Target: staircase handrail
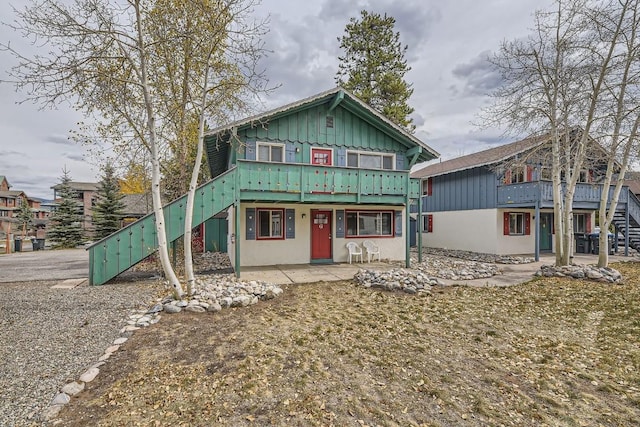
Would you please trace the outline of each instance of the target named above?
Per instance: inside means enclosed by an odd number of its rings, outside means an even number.
[[[628,193],[629,202],[628,205],[629,214],[640,224],[640,200],[629,188]]]
[[[113,237],[118,234],[127,232],[129,228],[133,227],[136,223],[145,219],[156,215],[153,211],[139,218],[134,222],[123,227],[110,235],[103,238],[93,243],[85,249],[88,250],[95,246],[99,245],[101,243],[105,240]],[[187,195],[185,194],[163,205],[163,210],[167,209],[170,206],[178,203],[184,199],[186,202]],[[231,173],[236,167],[234,166],[225,172],[211,179],[217,179]],[[200,189],[208,185],[212,181],[210,180],[196,188],[196,192]]]

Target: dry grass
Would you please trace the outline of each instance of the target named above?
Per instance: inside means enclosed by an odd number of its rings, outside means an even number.
[[[280,298],[251,307],[226,310],[220,313],[164,315],[158,324],[137,332],[102,370],[97,379],[61,412],[62,425],[143,426],[240,426],[244,425],[305,426],[475,426],[496,425],[611,426],[634,425],[640,418],[640,264],[615,264],[628,280],[621,286],[573,280],[542,279],[510,288],[486,288],[450,287],[436,289],[430,297],[366,290],[348,282],[289,286]]]

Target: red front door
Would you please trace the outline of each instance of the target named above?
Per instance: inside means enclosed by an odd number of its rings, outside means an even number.
[[[311,210],[311,260],[332,260],[332,247],[331,243],[332,229],[332,212],[323,210]]]
[[[311,163],[315,165],[332,166],[332,150],[328,149],[312,148],[311,151]]]

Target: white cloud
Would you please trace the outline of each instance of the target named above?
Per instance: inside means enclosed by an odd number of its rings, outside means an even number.
[[[271,15],[270,32],[265,40],[272,53],[264,63],[271,82],[282,86],[264,103],[269,109],[334,87],[339,52],[338,37],[343,35],[345,25],[363,9],[393,16],[402,40],[408,46],[407,59],[412,69],[405,78],[413,84],[414,93],[409,103],[415,108],[414,121],[418,126],[417,135],[447,158],[473,151],[503,141],[490,133],[478,131],[471,123],[486,99],[482,94],[495,85],[495,77],[481,60],[483,54],[496,50],[501,40],[525,36],[531,24],[533,10],[544,5],[538,0],[460,0],[445,2],[438,0],[359,0],[355,1],[323,0],[313,2],[294,0],[264,0],[255,13],[261,16]],[[52,197],[50,187],[58,182],[62,169],[66,167],[75,181],[95,181],[100,170],[87,160],[85,148],[68,139],[70,132],[82,118],[74,111],[62,105],[58,111],[40,111],[32,104],[15,104],[23,98],[9,85],[0,83],[0,153],[0,175],[6,175],[15,189],[23,189],[33,196]],[[3,25],[0,29],[0,39],[28,45]],[[0,79],[4,79],[12,60],[6,53],[0,53]],[[0,5],[0,21],[8,22],[13,19],[10,5],[3,1]],[[14,1],[19,7],[30,2],[26,0]]]

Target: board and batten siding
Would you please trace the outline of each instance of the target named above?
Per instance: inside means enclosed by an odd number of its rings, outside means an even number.
[[[494,172],[485,167],[479,167],[439,176],[432,177],[432,196],[423,196],[422,201],[423,212],[433,212],[480,209],[491,209],[497,207],[497,189],[498,181]]]
[[[402,160],[396,162],[396,167],[405,169],[407,165],[403,158],[407,147],[398,142],[366,121],[339,106],[328,114],[326,104],[315,107],[270,120],[263,124],[257,123],[254,127],[237,131],[239,138],[245,142],[256,141],[289,143],[296,151],[296,162],[303,162],[309,158],[310,146],[324,147],[338,149],[348,149],[392,153],[400,156]],[[333,128],[327,126],[327,116],[333,117]],[[334,165],[336,160],[334,156]]]

